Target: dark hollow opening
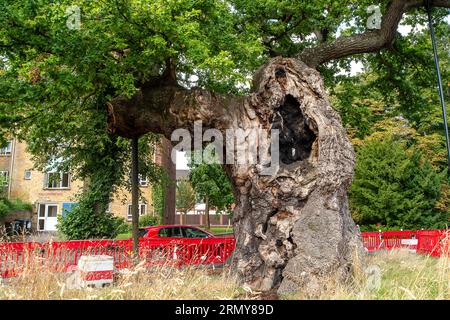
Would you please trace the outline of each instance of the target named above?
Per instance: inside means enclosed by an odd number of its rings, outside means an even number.
[[[299,102],[295,98],[290,95],[287,95],[282,105],[276,109],[272,119],[272,129],[279,129],[279,141],[280,161],[284,164],[288,165],[294,162],[303,160],[309,157],[316,136],[312,130],[308,127],[308,119],[306,118],[301,110]]]

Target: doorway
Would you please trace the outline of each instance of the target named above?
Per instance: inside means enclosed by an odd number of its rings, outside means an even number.
[[[57,204],[39,204],[38,217],[38,231],[56,231],[57,217],[58,208]]]

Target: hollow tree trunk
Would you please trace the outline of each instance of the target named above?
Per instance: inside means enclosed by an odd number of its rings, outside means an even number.
[[[241,98],[220,95],[197,89],[189,91],[181,88],[156,88],[144,90],[131,101],[117,99],[109,105],[110,118],[109,129],[127,136],[131,127],[141,131],[152,130],[165,133],[169,138],[171,130],[178,128],[192,129],[193,120],[203,120],[203,129],[213,127],[225,134],[226,129],[238,129],[263,128],[269,136],[272,129],[279,129],[280,166],[271,176],[264,173],[265,164],[249,165],[241,164],[237,158],[234,163],[224,166],[233,184],[236,204],[233,217],[236,245],[231,264],[241,280],[255,289],[266,290],[277,288],[279,293],[292,293],[302,290],[311,295],[319,294],[331,274],[343,281],[349,276],[356,257],[361,256],[362,245],[348,209],[347,192],[352,176],[355,156],[338,114],[331,108],[319,73],[297,60],[278,57],[263,65],[254,77],[254,92],[247,97]],[[270,146],[263,140],[247,138],[238,148],[250,150],[255,146],[261,152],[260,161],[270,159]],[[165,103],[164,118],[154,106],[162,104],[153,100],[161,96]],[[130,108],[138,112],[139,116],[130,117]]]

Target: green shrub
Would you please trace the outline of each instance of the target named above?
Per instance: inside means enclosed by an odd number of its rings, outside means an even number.
[[[349,203],[355,222],[361,226],[361,230],[415,229],[426,228],[443,228],[448,221],[448,214],[439,213],[435,209],[436,203],[440,196],[440,189],[442,176],[434,171],[431,166],[419,151],[407,147],[403,142],[391,138],[387,138],[381,141],[375,140],[369,141],[357,149],[358,153],[354,177],[349,194]]]
[[[7,199],[0,199],[0,218],[5,216],[10,212],[10,208],[6,202],[4,201]]]
[[[142,215],[144,216],[139,217],[139,227],[154,226],[160,224],[160,219],[158,216],[146,215]]]
[[[58,216],[58,220],[57,229],[63,234],[66,239],[71,240],[111,238],[115,238],[119,232],[123,224],[123,218],[114,216],[113,213],[107,212],[107,209],[109,197],[94,191],[86,193],[80,197],[77,205],[72,207],[71,211],[67,212],[65,216],[66,217]]]
[[[32,211],[33,209],[33,208],[32,204],[25,202],[19,199],[17,199],[12,201],[11,202],[13,211]]]
[[[120,220],[120,225],[118,225],[117,232],[119,234],[127,233],[131,232],[131,224],[126,221],[123,217],[121,217],[117,219]]]
[[[10,200],[6,198],[0,198],[0,217],[3,217],[14,211],[32,211],[33,206],[29,203],[23,202],[22,200],[18,199],[14,200]]]
[[[116,217],[109,213],[105,212],[95,215],[92,209],[80,206],[76,206],[72,211],[68,212],[64,218],[62,216],[58,216],[58,223],[57,227],[67,240],[93,239],[104,238],[115,238],[121,229],[123,224],[123,218]]]

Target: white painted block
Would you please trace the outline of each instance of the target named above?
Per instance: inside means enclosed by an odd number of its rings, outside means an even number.
[[[418,239],[402,239],[401,242],[402,245],[417,245],[418,243]]]
[[[81,287],[85,287],[89,286],[100,287],[111,284],[113,283],[114,261],[112,256],[104,255],[92,255],[90,256],[81,256],[78,262],[78,270],[80,279],[80,283]]]
[[[78,269],[83,272],[113,270],[114,268],[114,260],[112,256],[104,255],[94,255],[90,256],[81,256],[78,262]]]

